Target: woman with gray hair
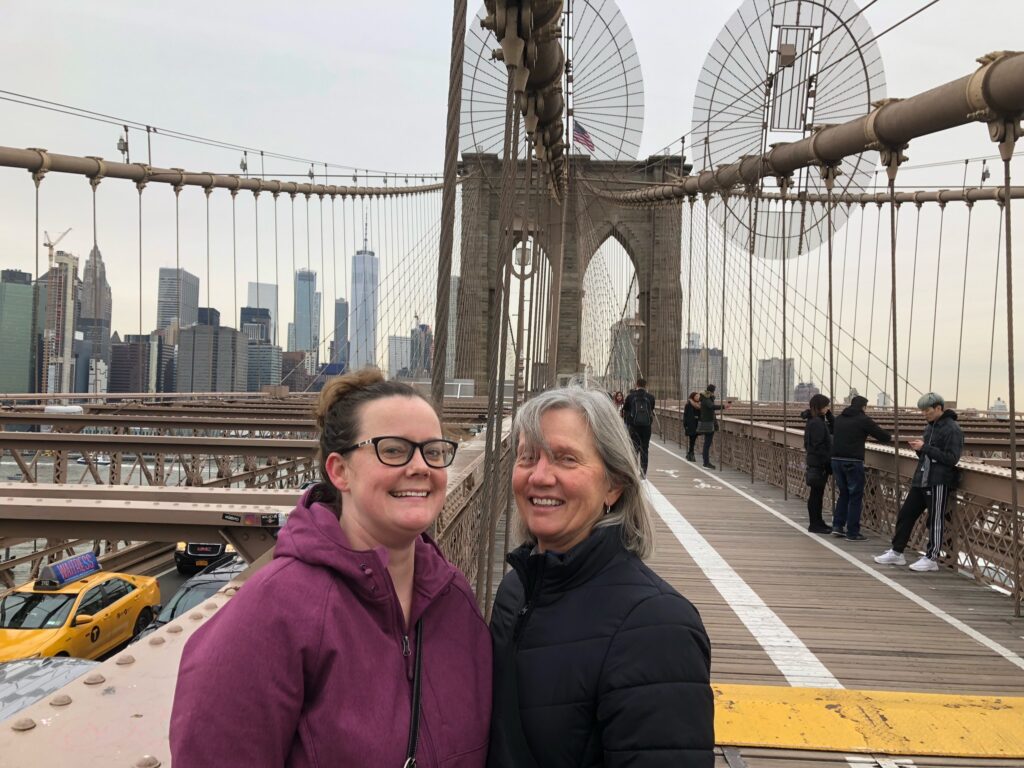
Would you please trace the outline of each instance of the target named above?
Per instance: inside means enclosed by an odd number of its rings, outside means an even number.
[[[511,568],[498,589],[491,622],[494,654],[494,695],[488,767],[493,768],[630,766],[688,768],[709,768],[714,764],[713,697],[709,682],[710,644],[696,608],[641,561],[651,551],[653,534],[636,454],[610,399],[602,392],[573,387],[548,391],[524,404],[513,426],[515,460],[512,483],[524,544],[509,554]]]

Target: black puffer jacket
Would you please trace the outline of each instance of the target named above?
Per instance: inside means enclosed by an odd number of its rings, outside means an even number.
[[[810,409],[806,409],[800,415],[806,422],[804,436],[804,445],[806,457],[806,467],[811,468],[829,469],[832,446],[832,435],[834,420],[830,411],[826,411],[825,417],[812,417]]]
[[[507,558],[515,569],[505,576],[498,590],[491,623],[494,651],[494,701],[488,768],[584,768],[626,766],[637,768],[711,768],[714,763],[714,701],[709,683],[710,643],[696,609],[622,545],[620,527],[597,528],[586,540],[564,554],[532,554],[530,544],[516,549]]]
[[[694,405],[691,401],[687,400],[683,412],[683,421],[684,433],[689,436],[697,434],[698,423],[700,414],[700,408]]]
[[[875,438],[879,443],[890,443],[892,439],[891,435],[883,429],[871,418],[865,413],[863,408],[850,405],[835,419],[833,435],[832,458],[841,459],[851,459],[863,461],[865,453],[865,443],[868,436]]]
[[[920,487],[943,485],[955,487],[958,483],[956,466],[960,459],[963,448],[963,434],[955,411],[946,409],[936,421],[926,425],[922,439],[924,444],[918,453],[919,461],[913,479],[913,485]]]

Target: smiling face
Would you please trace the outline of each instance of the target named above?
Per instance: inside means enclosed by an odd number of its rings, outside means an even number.
[[[526,444],[521,435],[513,476],[513,490],[519,512],[532,535],[536,537],[540,551],[565,552],[587,537],[607,506],[613,505],[621,494],[621,489],[613,487],[595,446],[593,436],[583,416],[571,408],[546,410],[540,418],[541,433],[548,450]]]
[[[371,444],[340,455],[331,453],[326,462],[328,475],[342,497],[341,525],[352,546],[359,549],[383,546],[394,549],[408,546],[435,521],[444,503],[447,484],[447,470],[428,467],[417,448],[411,461],[403,467],[388,466],[380,462]],[[391,396],[372,401],[361,406],[360,427],[355,443],[378,436],[400,436],[417,443],[443,437],[440,424],[432,407],[420,397]]]

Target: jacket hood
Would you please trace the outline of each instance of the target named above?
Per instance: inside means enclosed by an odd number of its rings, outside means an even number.
[[[315,486],[304,493],[279,534],[273,559],[289,557],[307,564],[329,569],[362,591],[373,568],[383,575],[389,560],[387,548],[381,547],[371,550],[359,550],[352,547],[341,529],[336,511],[328,504],[310,499],[316,490]],[[415,542],[415,590],[429,599],[443,590],[454,578],[457,571],[444,557],[434,541],[422,533]]]
[[[954,410],[950,409],[944,409],[943,414],[935,421],[937,422],[942,420],[948,418],[954,421],[958,421],[958,415]]]
[[[854,416],[864,413],[864,406],[849,405],[842,411],[841,415],[847,417]]]
[[[810,419],[811,415],[811,413],[810,409],[804,409],[800,414],[800,418],[806,420]]]

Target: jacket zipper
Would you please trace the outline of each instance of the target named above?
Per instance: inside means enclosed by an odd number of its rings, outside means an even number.
[[[517,614],[516,622],[513,631],[513,641],[517,644],[524,629],[531,615],[541,588],[546,561],[541,559],[540,564],[526,601]]]

